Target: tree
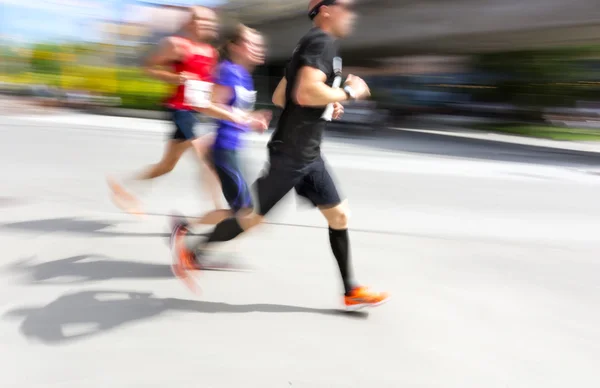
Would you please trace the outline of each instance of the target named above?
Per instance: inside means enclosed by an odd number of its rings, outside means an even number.
[[[539,113],[543,107],[571,106],[579,99],[588,94],[589,85],[581,81],[590,77],[583,64],[591,58],[599,51],[597,47],[577,47],[546,50],[505,52],[479,55],[476,59],[475,66],[477,70],[500,75],[499,79],[496,83],[495,97],[501,101],[527,107]]]
[[[49,74],[59,74],[61,69],[60,58],[61,49],[60,45],[44,43],[42,44],[36,44],[32,50],[31,61],[32,71],[36,73]]]

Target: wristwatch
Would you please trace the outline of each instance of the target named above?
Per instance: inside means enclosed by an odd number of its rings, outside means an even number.
[[[354,90],[351,86],[347,85],[345,85],[343,89],[343,90],[347,95],[349,100],[356,100],[356,94]]]

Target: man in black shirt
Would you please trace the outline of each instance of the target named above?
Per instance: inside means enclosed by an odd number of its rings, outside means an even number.
[[[299,160],[310,162],[320,157],[320,148],[323,132],[327,123],[322,117],[325,104],[315,104],[307,93],[303,94],[301,89],[292,90],[299,78],[305,82],[320,82],[331,88],[335,77],[333,63],[338,54],[337,42],[334,37],[315,26],[300,41],[285,70],[286,77],[282,81],[280,88],[285,88],[283,100],[275,102],[284,109],[275,132],[269,144],[269,149],[274,152],[281,152]],[[301,95],[292,96],[293,92]]]
[[[261,223],[268,212],[292,189],[318,207],[328,221],[330,244],[337,261],[345,290],[344,302],[349,311],[379,305],[390,299],[387,293],[372,292],[358,284],[354,278],[350,258],[348,231],[348,209],[338,192],[321,154],[320,148],[324,131],[328,121],[338,118],[343,112],[342,101],[369,98],[370,91],[366,83],[358,77],[349,75],[341,88],[342,61],[338,54],[337,39],[345,37],[351,32],[355,19],[352,0],[311,0],[309,4],[309,18],[314,21],[314,27],[300,40],[286,68],[285,76],[280,82],[273,96],[273,103],[284,108],[278,125],[269,143],[269,163],[265,173],[256,182],[258,208],[250,216],[228,219],[218,224],[210,235],[200,243],[190,244],[191,239],[186,239],[188,232],[186,225],[180,224],[174,228],[171,240],[175,265],[180,274],[182,269],[202,269],[201,253],[207,244],[232,240],[245,231]]]

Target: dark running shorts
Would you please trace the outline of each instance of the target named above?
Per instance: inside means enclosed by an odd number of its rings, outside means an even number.
[[[315,206],[323,208],[331,207],[341,204],[341,199],[333,179],[328,170],[324,160],[321,156],[311,162],[304,162],[296,160],[284,154],[274,152],[270,152],[268,165],[265,171],[255,184],[259,205],[257,210],[260,215],[266,215],[290,190],[294,189],[298,195],[308,200]]]
[[[199,122],[195,112],[188,110],[170,110],[171,118],[175,126],[175,130],[172,135],[171,139],[182,141],[192,140],[196,138],[194,128],[198,122]]]
[[[247,184],[242,174],[240,166],[238,152],[234,150],[215,149],[212,150],[212,162],[221,183],[223,194],[231,209],[236,212],[242,209],[252,208],[253,207],[251,194]]]

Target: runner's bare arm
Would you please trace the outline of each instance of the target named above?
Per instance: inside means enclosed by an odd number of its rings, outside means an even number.
[[[228,104],[233,95],[233,91],[230,87],[221,85],[214,85],[212,93],[211,104],[205,108],[195,108],[195,110],[213,118],[238,123],[249,125],[252,129],[261,132],[267,129],[271,118],[271,113],[266,111],[245,112],[237,110],[233,110]]]
[[[229,108],[224,105],[229,95],[229,99],[231,95],[230,88],[215,84],[212,91],[211,102],[207,107],[194,107],[195,110],[215,119],[236,122],[242,119]]]
[[[326,84],[327,76],[324,72],[316,68],[308,66],[303,66],[298,73],[298,78],[296,83],[295,98],[297,103],[302,106],[322,107],[331,103],[340,102],[348,100],[346,92],[342,89],[334,89]]]
[[[181,48],[177,38],[171,37],[162,40],[156,50],[148,56],[145,62],[144,67],[145,72],[152,77],[173,84],[179,84],[182,82],[181,75],[167,68],[166,67],[181,59]]]
[[[287,85],[287,81],[285,77],[283,77],[276,88],[276,89],[273,94],[272,99],[273,104],[281,108],[284,108],[286,102],[285,93]]]
[[[217,104],[220,105],[226,109],[230,109],[231,108],[225,105],[233,98],[233,91],[231,87],[215,84],[213,88],[212,99],[213,104]]]
[[[195,110],[215,119],[229,121],[237,123],[245,123],[248,119],[247,115],[242,113],[233,111],[226,103],[231,99],[232,93],[231,88],[214,84],[212,92],[211,103],[206,107],[194,107]]]

